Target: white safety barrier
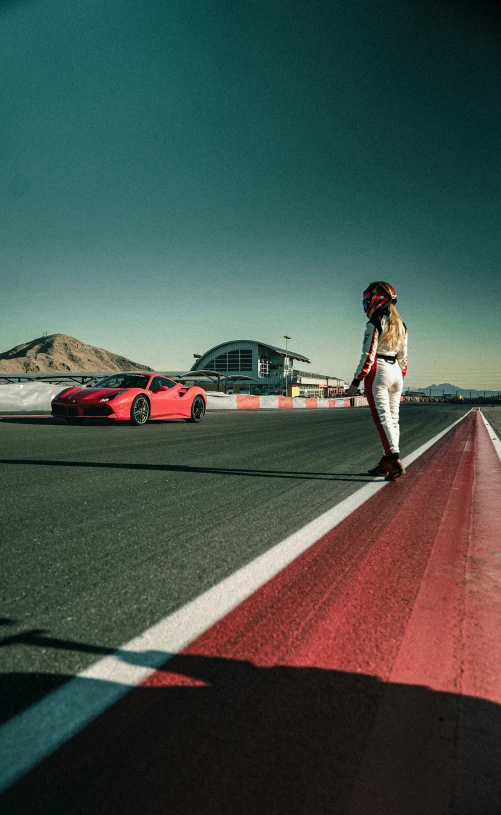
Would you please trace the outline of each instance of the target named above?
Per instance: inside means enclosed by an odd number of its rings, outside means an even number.
[[[29,382],[25,383],[0,385],[0,412],[42,411],[45,412],[50,411],[52,398],[62,390],[66,386],[59,384],[52,384],[40,382]]]

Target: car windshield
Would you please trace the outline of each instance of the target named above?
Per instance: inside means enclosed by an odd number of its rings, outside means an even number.
[[[146,389],[149,379],[149,375],[119,374],[109,376],[97,381],[92,387],[105,388],[137,388]]]

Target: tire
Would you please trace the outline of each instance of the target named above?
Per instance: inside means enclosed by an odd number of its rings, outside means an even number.
[[[143,395],[141,394],[136,396],[131,406],[130,423],[135,426],[142,426],[147,422],[150,414],[150,405],[148,399]]]
[[[191,417],[185,421],[192,423],[196,423],[200,422],[204,418],[205,412],[205,403],[203,398],[199,395],[194,398],[192,403],[191,412]]]

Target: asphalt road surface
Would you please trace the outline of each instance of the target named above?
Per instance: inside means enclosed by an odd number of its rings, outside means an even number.
[[[0,470],[2,549],[1,618],[3,638],[0,659],[3,675],[3,721],[97,659],[102,650],[117,647],[242,566],[370,481],[365,471],[380,458],[380,443],[367,409],[337,410],[209,413],[199,426],[178,422],[151,423],[142,428],[101,424],[73,426],[51,419],[22,419],[13,417],[0,421]],[[408,454],[467,412],[468,407],[441,405],[402,407],[402,455]]]
[[[161,815],[403,815],[497,815],[501,810],[501,699],[500,584],[501,460],[480,413],[465,406],[403,405],[402,454],[406,456],[431,439],[436,441],[409,464],[406,477],[390,484],[372,482],[365,471],[380,458],[379,441],[367,409],[211,413],[200,426],[171,421],[139,428],[104,425],[69,426],[46,418],[0,419],[2,489],[2,676],[0,686],[4,723],[0,728],[0,809],[8,815],[123,815],[144,812]],[[499,429],[499,409],[485,409],[486,417]]]

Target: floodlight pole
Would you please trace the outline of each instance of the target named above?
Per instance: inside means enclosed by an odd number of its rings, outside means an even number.
[[[285,351],[286,349],[285,362],[285,388],[286,394],[284,395],[288,396],[288,360],[287,343],[289,339],[291,339],[292,338],[287,335],[283,335],[286,341],[286,346]]]

